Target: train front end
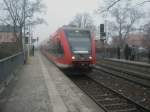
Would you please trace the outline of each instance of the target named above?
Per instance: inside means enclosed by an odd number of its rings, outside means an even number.
[[[82,29],[78,29],[74,28],[75,29],[64,29],[65,36],[67,41],[68,41],[68,45],[70,53],[69,57],[66,57],[70,60],[70,64],[74,67],[87,68],[92,68],[92,67],[96,62],[95,45],[94,37],[89,30]]]

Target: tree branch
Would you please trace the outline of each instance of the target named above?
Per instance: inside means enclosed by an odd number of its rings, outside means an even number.
[[[138,4],[137,3],[137,7],[139,5],[140,6],[146,3],[150,2],[150,0],[147,0],[142,2]]]
[[[119,2],[122,0],[117,0],[113,2],[106,8],[107,11]]]

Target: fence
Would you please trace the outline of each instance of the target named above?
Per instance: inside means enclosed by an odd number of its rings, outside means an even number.
[[[97,53],[97,59],[102,58],[116,58],[125,59],[125,54],[124,49],[120,49],[119,56],[118,55],[118,49],[116,48],[105,48],[97,49],[99,48],[96,49]],[[133,53],[133,52],[132,50],[130,54],[128,54],[128,59],[131,60],[145,62],[150,62],[150,51],[146,50],[135,49],[134,52],[134,60],[132,55]]]
[[[20,52],[21,53],[18,53],[9,57],[1,59],[0,62],[0,84],[6,81],[11,77],[13,72],[18,66],[23,64],[24,62],[24,53]]]
[[[12,55],[17,53],[18,51],[19,53],[19,49],[17,45],[16,46],[16,42],[11,42],[13,43],[0,43],[0,59],[11,56]]]

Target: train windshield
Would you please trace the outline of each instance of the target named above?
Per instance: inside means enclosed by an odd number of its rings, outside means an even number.
[[[91,50],[91,38],[90,31],[76,30],[66,30],[65,33],[67,37],[71,48],[73,53],[77,54],[78,53],[89,54]]]

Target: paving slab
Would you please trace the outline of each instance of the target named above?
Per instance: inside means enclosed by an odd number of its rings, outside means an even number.
[[[31,57],[30,62],[19,69],[14,80],[10,83],[3,93],[0,96],[0,112],[103,112],[103,110],[93,101],[85,94],[67,77],[53,64],[46,59],[41,53],[37,52],[36,52],[34,57]]]

